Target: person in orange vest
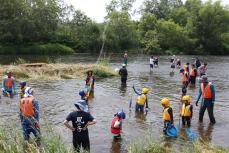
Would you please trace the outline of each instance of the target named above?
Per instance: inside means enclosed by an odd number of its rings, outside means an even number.
[[[195,85],[196,81],[197,73],[197,69],[195,68],[195,64],[192,64],[192,68],[190,72],[190,80],[191,84]]]
[[[182,70],[181,68],[180,73],[182,73],[182,83],[184,87],[185,85],[186,89],[189,83],[189,73],[183,69]]]
[[[11,71],[7,71],[7,74],[2,81],[2,91],[4,96],[7,96],[12,98],[13,97],[13,93],[16,93],[16,82],[13,76],[12,77],[12,73]]]
[[[173,118],[173,110],[170,106],[170,103],[168,98],[163,98],[160,102],[163,107],[164,107],[162,117],[164,122],[164,126],[163,131],[166,135],[168,133],[166,133],[168,126],[169,128],[172,124],[173,126],[174,121]]]
[[[122,120],[125,119],[125,115],[126,116],[124,112],[122,111],[117,112],[114,116],[114,117],[111,122],[111,126],[110,130],[114,138],[115,139],[119,139],[121,138],[122,126]]]
[[[86,85],[85,85],[87,89],[87,95],[85,96],[89,97],[93,94],[94,90],[94,85],[95,79],[93,73],[93,72],[94,71],[91,70],[87,71],[87,76],[85,82],[86,80]]]
[[[182,105],[181,109],[180,110],[180,114],[182,118],[182,124],[184,127],[187,123],[187,125],[189,128],[191,124],[191,120],[193,113],[193,107],[190,103],[190,96],[188,95],[184,95],[186,96],[183,96],[181,100],[183,104]]]
[[[39,118],[39,105],[38,101],[34,98],[34,92],[32,88],[31,87],[27,87],[25,90],[24,99],[23,97],[20,101],[19,107],[20,105],[20,117],[23,131],[24,139],[28,141],[30,138],[30,133],[34,133],[33,134],[36,138],[37,147],[38,146],[40,146],[40,141],[41,135],[40,131]]]
[[[187,71],[189,74],[189,63],[186,63],[183,67],[184,71]]]
[[[213,111],[214,107],[215,97],[215,89],[214,85],[210,82],[209,82],[207,77],[204,74],[201,78],[201,83],[202,81],[200,88],[198,97],[196,102],[196,106],[198,106],[198,102],[201,97],[202,97],[200,109],[199,114],[199,121],[202,122],[203,122],[203,117],[206,109],[208,110],[208,114],[210,119],[211,124],[215,124],[216,123]]]

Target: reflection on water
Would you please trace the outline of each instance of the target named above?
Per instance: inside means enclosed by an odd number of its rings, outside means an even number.
[[[201,123],[199,123],[198,130],[199,135],[199,139],[204,142],[204,141],[207,142],[205,141],[210,142],[211,142],[212,138],[212,133],[214,129],[214,126],[209,123],[206,127]]]
[[[174,69],[173,77],[170,77],[170,63],[167,57],[159,57],[160,63],[160,67],[154,68],[152,72],[149,71],[149,57],[145,56],[138,56],[138,58],[134,58],[130,55],[129,63],[127,68],[129,74],[126,86],[122,86],[119,77],[109,78],[102,80],[98,80],[95,84],[95,89],[94,98],[89,100],[89,110],[96,119],[98,124],[89,128],[89,132],[91,143],[91,152],[100,153],[115,152],[126,152],[127,144],[137,139],[145,139],[146,135],[150,132],[154,139],[159,140],[162,136],[166,145],[178,147],[189,142],[185,133],[181,127],[178,138],[174,139],[163,137],[162,131],[163,126],[162,117],[162,112],[163,108],[160,104],[160,99],[164,97],[168,97],[174,112],[174,119],[175,125],[179,125],[179,111],[181,92],[181,75],[178,69]],[[214,126],[208,125],[209,121],[208,114],[205,113],[203,125],[198,123],[199,107],[195,106],[196,99],[199,88],[198,81],[196,87],[189,87],[187,92],[191,97],[191,102],[194,107],[191,128],[202,140],[208,140],[215,144],[228,146],[229,137],[228,133],[229,125],[229,102],[229,69],[229,57],[209,57],[205,60],[208,64],[208,68],[207,72],[210,80],[214,83],[216,88],[215,117],[217,122]],[[60,80],[58,81],[38,81],[28,82],[29,85],[35,89],[35,97],[40,101],[42,130],[45,131],[45,120],[52,125],[54,129],[61,137],[67,145],[71,145],[72,138],[71,132],[63,126],[63,122],[68,113],[75,109],[73,103],[81,98],[78,95],[79,90],[84,88],[84,80]],[[0,101],[0,126],[5,125],[11,119],[20,125],[18,117],[18,98],[10,99],[3,97]],[[122,140],[119,142],[114,142],[110,133],[110,123],[114,114],[122,109],[126,112],[127,116],[123,123],[123,129]],[[149,108],[148,112],[134,112],[136,96],[132,89],[133,84],[138,90],[145,86],[150,88],[150,92],[148,95]],[[62,62],[95,62],[96,58],[89,55],[77,56],[60,57]],[[120,67],[122,61],[121,56],[117,57],[113,56],[110,66],[114,68]],[[181,56],[182,63],[188,62],[192,63],[192,57],[188,56]],[[8,62],[4,57],[5,61],[1,64],[6,64],[11,63],[13,59],[8,58]],[[132,99],[132,105],[131,110],[129,110],[130,99]]]

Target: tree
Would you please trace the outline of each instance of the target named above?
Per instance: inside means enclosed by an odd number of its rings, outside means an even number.
[[[138,47],[138,39],[135,25],[134,24],[130,19],[130,17],[128,13],[124,11],[124,12],[113,11],[108,17],[107,23],[108,21],[108,28],[107,26],[105,45],[106,43],[106,49],[115,50],[122,50],[126,49],[135,48],[137,45]]]
[[[224,52],[223,48],[222,35],[229,32],[229,9],[225,8],[222,7],[220,2],[218,1],[212,4],[211,5],[211,1],[207,1],[199,11],[199,16],[197,20],[197,34],[199,37],[199,42],[203,47],[204,51],[209,52],[212,54],[223,54]]]
[[[167,21],[162,19],[158,21],[158,37],[161,48],[165,50],[169,50],[170,49],[174,51],[179,51],[192,50],[192,42],[189,38],[186,29],[173,22],[172,20]]]

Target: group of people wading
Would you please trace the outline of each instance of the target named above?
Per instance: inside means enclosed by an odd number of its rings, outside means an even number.
[[[182,104],[180,108],[180,114],[183,126],[191,127],[191,120],[193,116],[193,107],[190,102],[191,96],[186,95],[189,84],[196,84],[196,78],[199,73],[200,79],[200,87],[198,97],[196,101],[196,107],[201,98],[201,101],[199,115],[199,121],[202,122],[205,110],[207,109],[211,125],[216,123],[213,112],[215,97],[215,89],[213,84],[209,82],[206,74],[207,66],[206,62],[202,65],[197,57],[195,62],[189,71],[189,63],[186,63],[181,69],[181,60],[173,56],[170,61],[172,70],[176,67],[179,68],[182,75],[182,93],[181,100]],[[90,152],[90,141],[87,127],[96,123],[95,119],[88,111],[88,101],[90,97],[93,97],[95,78],[91,69],[87,74],[85,86],[86,90],[79,90],[80,99],[73,104],[76,108],[76,111],[71,112],[66,118],[63,124],[73,132],[73,145],[76,151],[79,152],[81,147]],[[20,117],[23,133],[25,140],[30,140],[30,134],[33,133],[36,138],[37,146],[39,147],[41,143],[41,137],[39,117],[39,102],[34,96],[34,89],[28,86],[24,80],[19,82],[20,88],[18,94],[20,98],[19,105]],[[163,107],[162,117],[164,122],[164,126],[163,130],[166,135],[167,133],[167,129],[174,124],[173,108],[170,105],[170,101],[167,97],[160,99],[160,102]],[[2,82],[2,89],[3,95],[12,98],[17,92],[16,85],[16,81],[11,71],[8,71]],[[114,116],[111,121],[110,131],[115,139],[116,140],[121,138],[122,128],[122,120],[126,118],[126,116],[123,110],[121,110],[114,114]],[[138,112],[148,111],[148,98],[149,88],[143,87],[139,92],[133,85],[133,90],[137,95],[135,109]],[[127,52],[124,53],[124,62],[121,69],[119,71],[121,78],[121,83],[126,84],[128,75],[126,67],[127,67]],[[158,67],[158,58],[151,56],[150,59],[150,72],[154,67]],[[68,123],[72,121],[72,125]]]

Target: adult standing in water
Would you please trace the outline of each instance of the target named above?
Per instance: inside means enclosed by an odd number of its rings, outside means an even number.
[[[93,73],[93,72],[94,71],[90,70],[87,72],[87,76],[85,81],[86,81],[87,95],[85,96],[89,97],[93,94],[94,90],[94,85],[95,79]]]
[[[153,55],[151,55],[150,60],[150,71],[153,70],[154,64],[154,59]]]
[[[127,51],[125,51],[124,56],[124,63],[127,67],[128,58],[127,60],[128,56]]]
[[[128,74],[126,67],[126,65],[124,64],[122,64],[122,68],[119,70],[119,74],[121,77],[121,81],[122,85],[126,85],[127,78]]]
[[[157,67],[158,67],[158,57],[155,57],[154,60],[154,66]]]
[[[198,68],[200,76],[200,77],[204,75],[206,75],[207,67],[207,63],[202,64],[199,68]]]
[[[206,109],[207,109],[211,124],[215,124],[216,122],[214,117],[213,108],[214,110],[215,94],[215,89],[214,85],[210,82],[209,82],[207,77],[204,74],[201,78],[202,83],[201,84],[197,101],[196,102],[196,106],[198,106],[198,102],[201,96],[202,96],[200,109],[199,114],[199,121],[202,122],[203,122],[203,117]]]
[[[13,97],[13,92],[16,93],[16,81],[12,75],[12,72],[10,71],[8,71],[7,70],[6,75],[2,81],[2,91],[4,96],[7,96],[11,98]]]
[[[190,81],[192,85],[195,85],[196,81],[197,73],[197,69],[195,68],[195,64],[192,64],[192,68],[190,72]]]
[[[198,69],[201,65],[201,63],[198,57],[196,57],[195,64],[196,68]]]
[[[30,137],[30,133],[34,133],[33,134],[36,138],[37,147],[38,146],[40,146],[40,139],[41,135],[40,133],[39,116],[39,105],[38,101],[34,98],[34,92],[32,88],[31,87],[27,87],[25,90],[24,99],[23,97],[20,101],[20,118],[22,126],[24,138],[27,141],[29,141]]]
[[[85,105],[81,102],[77,102],[74,104],[77,109],[77,110],[72,112],[69,114],[63,124],[73,132],[73,143],[74,149],[78,152],[80,152],[81,144],[83,148],[83,149],[89,152],[90,152],[90,143],[88,129],[87,127],[90,125],[96,124],[96,121],[92,115],[87,112],[85,112]],[[71,121],[72,122],[72,126],[68,123]]]

